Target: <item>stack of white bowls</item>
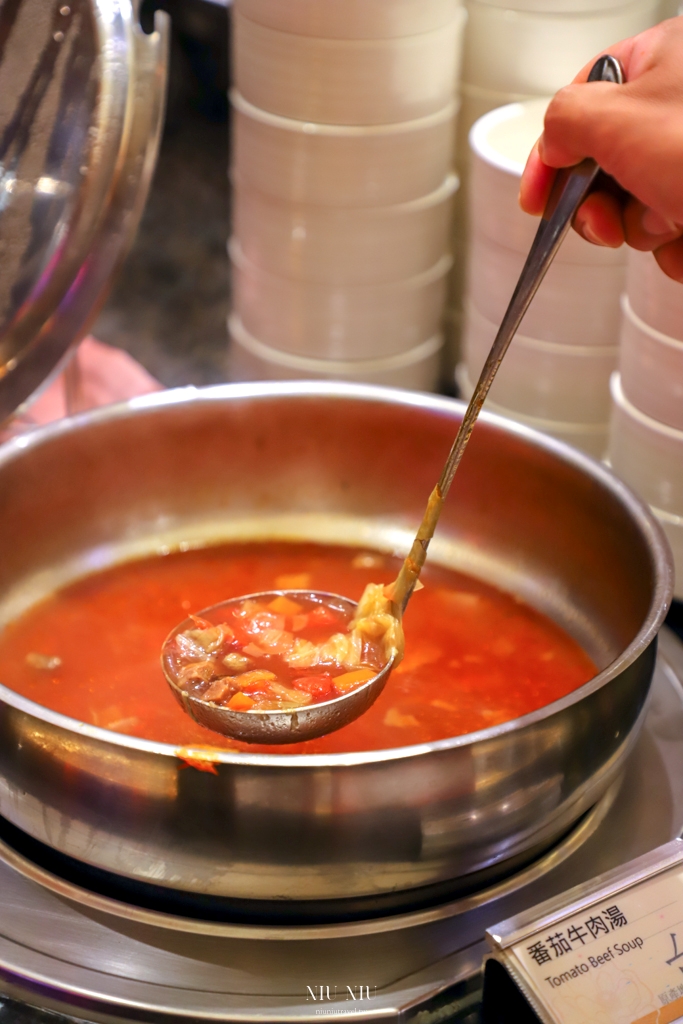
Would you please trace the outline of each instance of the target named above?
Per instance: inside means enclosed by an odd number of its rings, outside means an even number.
[[[446,281],[452,260],[449,254],[450,210],[458,179],[451,172],[461,45],[466,13],[458,0],[236,0],[234,14],[233,237],[229,246],[233,267],[233,312],[230,319],[232,379],[340,378],[431,390],[438,382]]]
[[[500,106],[553,94],[571,81],[585,63],[615,42],[644,30],[668,15],[661,7],[662,0],[467,0],[468,19],[465,37],[456,166],[462,185],[455,205],[453,227],[454,272],[450,290],[446,327],[452,354],[456,356],[462,318],[462,294],[466,256],[467,164],[467,139],[471,126],[484,114]],[[674,0],[663,0],[670,5]]]
[[[676,596],[683,599],[683,284],[672,281],[661,271],[651,254],[632,251],[629,255],[627,290],[623,298],[623,314],[619,371],[612,378],[613,407],[609,441],[609,460],[614,470],[650,504],[668,536],[676,562]]]
[[[501,366],[490,393],[490,407],[562,439],[599,457],[606,449],[610,411],[610,376],[617,366],[620,323],[620,298],[624,285],[626,252],[591,245],[570,231],[540,287]],[[470,228],[462,361],[456,373],[461,390],[469,394],[479,375],[511,297],[540,221],[521,212],[518,202],[520,176],[531,145],[539,133],[548,99],[513,104],[494,110],[476,122],[471,131]]]
[[[662,0],[466,0],[469,14],[463,63],[463,93],[465,117],[471,124],[486,112],[513,99],[525,99],[552,94],[571,81],[584,64],[611,44],[640,32],[658,22],[663,15]]]

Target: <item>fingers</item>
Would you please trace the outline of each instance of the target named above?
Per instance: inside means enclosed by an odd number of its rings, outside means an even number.
[[[622,217],[623,211],[622,204],[617,196],[606,192],[599,191],[592,194],[587,198],[577,212],[573,224],[574,229],[585,239],[594,244],[615,248],[621,247],[625,240],[625,231]]]
[[[661,269],[671,278],[678,282],[683,283],[683,239],[679,238],[660,247],[654,250],[654,256]]]
[[[542,215],[550,193],[555,176],[555,170],[544,164],[539,155],[537,142],[529,156],[520,184],[519,203],[524,212],[538,216]]]
[[[558,92],[550,103],[546,113],[544,133],[541,139],[539,150],[542,160],[553,167],[567,167],[579,162],[587,156],[592,156],[605,166],[594,151],[596,134],[599,140],[604,131],[605,118],[615,100],[623,102],[623,96],[618,93],[624,87],[607,82],[588,83],[588,77],[600,53],[587,63],[576,76],[571,84]],[[647,32],[637,37],[630,38],[610,46],[607,52],[620,62],[624,70],[625,82],[629,81],[636,72],[636,54],[641,52],[643,38],[651,34]]]
[[[625,237],[622,215],[622,202],[617,195],[601,191],[593,194],[584,202],[575,217],[573,226],[581,236],[592,243],[616,248],[623,244]],[[519,200],[521,208],[527,213],[538,216],[542,215],[545,209],[555,176],[556,172],[541,161],[536,145],[530,155],[521,181]]]
[[[593,157],[609,174],[615,153],[619,151],[630,112],[623,91],[625,87],[606,82],[598,82],[582,85],[572,85],[560,90],[551,102],[546,113],[543,135],[539,141],[539,156],[544,163],[555,168],[573,166],[586,157]]]
[[[677,18],[609,47],[608,52],[619,59],[625,70],[625,84],[620,86],[607,82],[586,82],[594,61],[585,66],[570,85],[559,91],[549,105],[539,149],[542,160],[550,166],[559,167],[571,166],[588,156],[594,158],[603,169],[632,191],[629,182],[651,177],[653,171],[648,172],[648,158],[660,157],[661,139],[679,124],[680,91],[683,80],[680,67],[680,54],[683,43],[683,19]]]
[[[655,251],[680,237],[683,232],[680,226],[669,221],[636,199],[631,198],[625,208],[623,218],[626,242],[632,247],[641,251]]]

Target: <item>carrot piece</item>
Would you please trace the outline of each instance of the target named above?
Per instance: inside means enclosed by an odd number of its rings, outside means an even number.
[[[287,616],[293,616],[298,614],[303,610],[301,605],[283,595],[279,595],[268,604],[268,608],[277,614]]]
[[[227,705],[230,710],[237,711],[247,711],[254,706],[255,702],[253,699],[243,692],[237,692],[230,700]]]
[[[370,668],[361,668],[340,675],[334,678],[334,684],[337,689],[343,692],[352,689],[357,686],[368,681],[377,675],[377,671]]]

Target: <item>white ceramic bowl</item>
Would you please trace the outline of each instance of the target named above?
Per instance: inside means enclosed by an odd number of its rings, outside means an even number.
[[[469,218],[476,231],[509,248],[527,254],[539,224],[539,219],[524,213],[519,206],[518,197],[521,177],[528,155],[543,129],[543,122],[549,99],[545,97],[506,105],[490,111],[474,123],[469,134],[469,148],[471,155],[469,179]],[[627,259],[626,248],[614,249],[590,244],[573,231],[569,231],[556,257],[556,261],[599,265],[604,264],[625,265]]]
[[[461,169],[464,173],[465,165],[469,163],[468,141],[470,131],[474,123],[490,111],[513,103],[524,102],[539,98],[532,95],[518,94],[508,91],[503,92],[483,89],[466,82],[462,81],[460,85],[460,106],[456,132],[456,150]]]
[[[592,425],[604,425],[610,420],[610,376],[617,366],[618,348],[587,347],[551,344],[518,334],[513,340],[498,371],[490,392],[493,403],[532,417]],[[477,380],[497,333],[498,325],[489,321],[470,305],[466,311],[463,339],[463,356],[470,380]]]
[[[627,292],[631,308],[636,316],[653,329],[683,342],[683,284],[672,280],[660,269],[651,253],[630,250],[628,255]]]
[[[590,265],[561,262],[555,260],[548,271],[522,322],[521,330],[525,336],[559,344],[610,347],[618,344],[620,325],[620,295],[623,290],[625,267],[619,264]],[[467,294],[473,305],[490,321],[499,324],[508,305],[526,258],[525,253],[506,248],[473,231],[470,241],[467,275]]]
[[[674,597],[680,600],[683,599],[683,516],[677,516],[652,506],[651,510],[659,521],[669,542],[673,553],[675,573]]]
[[[612,378],[611,387],[613,401],[609,443],[609,458],[612,468],[646,501],[660,509],[678,515],[683,515],[683,431],[663,424],[639,411],[624,395],[619,375],[615,373]]]
[[[545,433],[577,448],[596,458],[601,459],[605,452],[608,440],[608,424],[590,425],[528,416],[509,408],[499,405],[487,398],[484,408],[509,418],[541,432]],[[460,363],[455,369],[455,381],[464,400],[469,400],[473,391],[473,387],[464,364]]]
[[[253,21],[265,26],[293,34],[345,39],[384,39],[426,33],[448,24],[454,16],[462,0],[234,0],[235,9]]]
[[[434,390],[438,384],[440,365],[441,336],[436,336],[407,352],[385,359],[346,360],[342,361],[310,358],[282,352],[264,344],[248,333],[234,313],[229,319],[228,326],[232,344],[229,352],[228,363],[229,379],[233,381],[261,380],[333,379],[429,391]]]
[[[340,206],[388,205],[416,199],[437,189],[450,169],[453,150],[454,122],[458,105],[451,103],[436,113],[414,121],[368,126],[328,125],[295,120],[268,113],[255,107],[233,89],[231,97],[234,110],[233,129],[233,168],[237,176],[254,188],[274,197],[288,201]]]
[[[426,272],[408,280],[383,284],[340,285],[300,281],[271,274],[262,270],[246,259],[237,241],[233,238],[229,246],[233,269],[233,307],[248,332],[272,347],[295,354],[335,360],[351,360],[384,358],[408,351],[439,332],[446,291],[446,278],[452,263],[450,256],[445,256]]]
[[[448,243],[451,199],[457,188],[457,178],[451,174],[436,191],[418,200],[388,207],[350,208],[317,206],[282,202],[243,185],[238,178],[235,183],[233,210],[234,232],[247,259],[258,267],[278,275],[298,280],[342,284],[372,284],[402,281],[429,270],[448,252]]]
[[[627,295],[622,297],[623,314],[619,365],[622,389],[625,396],[637,409],[661,423],[683,430],[683,342],[656,331],[637,317],[632,310]]]
[[[550,95],[572,80],[579,69],[591,59],[616,41],[639,33],[659,21],[659,0],[634,0],[609,10],[600,10],[601,2],[589,11],[560,13],[548,3],[545,11],[524,11],[505,9],[477,0],[468,0],[469,20],[463,60],[463,80],[486,89],[532,95]]]
[[[236,12],[233,23],[235,85],[246,100],[261,109],[293,119],[322,123],[356,125],[385,124],[420,118],[441,110],[453,100],[459,75],[461,46],[466,13],[461,7],[451,21],[433,31],[392,39],[355,40],[322,38],[283,32],[256,23]]]

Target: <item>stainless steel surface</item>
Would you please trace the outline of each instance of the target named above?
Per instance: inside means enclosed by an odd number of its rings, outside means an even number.
[[[2,47],[0,58],[0,247],[3,257],[3,284],[0,290],[0,422],[14,412],[59,368],[71,345],[80,339],[94,316],[137,228],[156,157],[163,112],[168,16],[157,13],[156,32],[146,36],[139,27],[135,0],[77,0],[67,5],[57,0],[20,0],[2,7]]]
[[[162,910],[136,905],[119,898],[120,892],[97,892],[87,888],[88,878],[79,883],[59,874],[59,866],[42,865],[0,837],[0,859],[19,873],[53,892],[85,907],[159,928],[188,933],[269,942],[284,940],[306,943],[311,940],[346,939],[409,930],[464,914],[509,895],[537,881],[573,855],[601,825],[610,811],[621,789],[621,776],[610,787],[600,800],[560,842],[538,860],[498,882],[451,902],[428,909],[401,915],[383,916],[346,923],[309,925],[241,923],[207,920],[180,915],[171,902]]]
[[[672,594],[671,552],[650,512],[609,470],[558,442],[495,416],[482,416],[432,549],[432,557],[513,591],[553,617],[584,645],[601,670],[595,679],[559,702],[491,730],[416,747],[352,754],[298,756],[215,753],[218,775],[179,770],[175,747],[120,735],[65,718],[0,687],[0,814],[51,847],[89,864],[158,886],[245,901],[245,913],[259,907],[274,917],[290,913],[336,920],[432,903],[482,883],[475,873],[503,873],[546,848],[599,799],[620,772],[642,723],[655,655],[655,638]],[[323,382],[229,386],[161,393],[62,422],[7,443],[0,452],[0,624],[68,579],[132,556],[220,539],[270,537],[306,538],[406,550],[427,489],[445,457],[464,406],[425,395]]]
[[[600,821],[589,818],[550,857],[494,889],[426,914],[389,919],[397,928],[381,931],[382,921],[312,929],[240,929],[161,917],[80,891],[18,858],[4,845],[0,851],[0,884],[4,896],[0,937],[0,991],[27,1004],[53,1008],[92,1021],[151,1019],[157,1021],[209,1019],[222,1022],[307,1021],[330,1015],[343,1021],[357,1020],[360,1010],[374,1020],[433,1024],[477,1002],[477,976],[486,950],[485,928],[672,839],[683,830],[683,653],[680,642],[664,629],[646,722],[626,767],[623,785]]]
[[[188,618],[175,627],[164,642],[161,659],[164,675],[177,701],[194,720],[217,732],[245,742],[264,744],[284,744],[300,742],[321,736],[341,728],[357,718],[369,708],[382,691],[392,668],[391,660],[369,681],[346,694],[331,700],[288,711],[265,711],[237,712],[190,694],[177,684],[173,656],[169,650],[169,644],[178,633],[194,628],[193,620]],[[325,605],[332,603],[346,612],[350,620],[356,612],[357,604],[345,597],[329,593],[294,590],[281,590],[244,595],[212,606],[197,612],[198,616],[214,623],[221,623],[224,609],[248,599],[269,601],[279,596],[288,595],[296,601],[299,597],[314,598]]]

